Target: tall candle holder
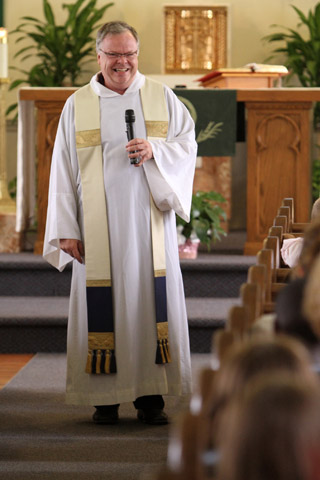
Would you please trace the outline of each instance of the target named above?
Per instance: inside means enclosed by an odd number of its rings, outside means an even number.
[[[0,28],[0,214],[13,213],[17,212],[15,203],[11,198],[8,191],[6,155],[6,132],[5,97],[9,83],[8,72],[8,61],[7,38],[7,30],[4,28]]]

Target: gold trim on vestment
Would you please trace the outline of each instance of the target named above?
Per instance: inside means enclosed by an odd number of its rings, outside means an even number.
[[[168,122],[166,121],[154,121],[146,120],[145,123],[148,137],[159,137],[166,138],[168,130]]]
[[[158,270],[154,271],[154,276],[155,278],[160,277],[165,277],[166,275],[166,270],[164,269],[160,269],[162,270]]]
[[[105,350],[109,349],[110,350],[114,350],[115,347],[114,342],[114,333],[112,332],[89,332],[88,335],[88,346],[90,350],[95,350],[100,349]]]
[[[86,286],[89,287],[111,287],[111,280],[103,279],[105,280],[86,280]]]
[[[159,340],[168,339],[168,322],[159,322],[161,323],[157,323],[157,336]]]
[[[75,119],[77,152],[80,169],[82,185],[86,258],[86,287],[111,287],[111,274],[108,220],[104,181],[103,161],[101,141],[99,96],[95,94],[91,86],[87,85],[75,92]],[[148,137],[166,139],[168,128],[168,117],[167,106],[163,86],[147,79],[140,92]],[[88,332],[88,353],[86,369],[86,373],[116,373],[115,340],[114,332]],[[151,227],[153,259],[154,272],[156,277],[165,277],[166,273],[165,236],[163,214],[156,206],[150,193]],[[158,340],[157,344],[156,359],[157,364],[171,362],[168,340],[168,322],[159,322],[157,326]],[[163,315],[164,320],[168,317]]]
[[[76,132],[76,144],[77,148],[83,148],[102,145],[101,144],[101,138],[100,129],[97,129],[93,130],[88,130],[80,131]]]

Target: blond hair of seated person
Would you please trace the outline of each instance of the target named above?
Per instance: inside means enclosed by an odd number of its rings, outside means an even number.
[[[316,375],[311,368],[311,358],[306,348],[296,339],[280,334],[276,336],[265,337],[254,337],[232,348],[227,355],[216,376],[204,408],[201,443],[202,457],[210,459],[207,465],[205,459],[199,468],[203,472],[210,471],[214,476],[216,469],[216,462],[219,462],[219,456],[216,451],[216,435],[218,431],[221,416],[231,400],[237,395],[242,392],[249,382],[265,374],[275,374],[281,372],[287,372],[293,377],[309,379],[310,383],[319,381]]]
[[[217,480],[318,480],[320,476],[320,395],[319,385],[315,383],[310,384],[304,377],[293,377],[286,372],[279,375],[272,375],[262,376],[250,383],[246,389],[232,400],[225,412],[221,422],[221,434],[219,438],[220,459]]]

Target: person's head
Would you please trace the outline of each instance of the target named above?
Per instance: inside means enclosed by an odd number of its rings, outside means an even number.
[[[303,306],[304,291],[306,282],[306,278],[299,278],[291,281],[281,290],[277,296],[275,308],[276,316],[276,321],[275,323],[277,332],[281,332],[295,337],[301,340],[308,348],[312,348],[320,342],[312,329],[302,310]]]
[[[320,198],[318,198],[313,204],[311,214],[311,221],[313,221],[320,218]]]
[[[320,252],[320,217],[312,221],[305,231],[304,234],[302,249],[299,257],[298,264],[297,268],[301,271],[303,275],[308,275],[311,268],[315,259]]]
[[[261,376],[249,383],[246,389],[232,400],[225,411],[220,424],[221,429],[218,444],[220,456],[218,480],[315,480],[319,478],[320,468],[320,393],[318,384],[308,382],[303,378],[293,377],[285,373],[281,375],[271,375]]]
[[[243,389],[247,383],[257,376],[267,373],[277,373],[283,371],[290,372],[293,376],[297,375],[315,378],[310,366],[311,360],[310,356],[306,348],[297,340],[291,337],[280,334],[263,338],[261,337],[256,338],[254,337],[232,348],[224,360],[216,377],[211,395],[212,403],[208,402],[208,409],[214,410],[217,405],[226,405],[232,397]]]
[[[297,340],[291,337],[280,334],[264,338],[262,337],[254,337],[232,348],[224,360],[216,376],[205,404],[204,415],[208,420],[208,424],[205,435],[206,439],[204,443],[214,448],[216,444],[216,433],[219,429],[221,416],[233,397],[241,392],[251,380],[267,373],[274,374],[281,372],[289,372],[291,376],[305,377],[315,382],[318,380],[315,373],[311,370],[311,361],[308,350]]]
[[[136,30],[131,26],[124,22],[119,21],[115,21],[104,24],[98,31],[96,41],[97,60],[101,70],[106,87],[118,93],[123,94],[133,81],[138,68],[139,40]]]
[[[320,297],[319,293],[320,289],[320,254],[315,261],[313,266],[310,272],[306,283],[303,301],[303,305],[302,309],[303,313],[310,325],[317,338],[320,339]]]

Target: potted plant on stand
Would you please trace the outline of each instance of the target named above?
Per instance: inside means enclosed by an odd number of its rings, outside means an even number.
[[[226,213],[223,209],[220,204],[226,201],[222,195],[213,191],[205,192],[199,191],[192,195],[192,202],[189,222],[187,222],[177,215],[176,216],[177,231],[178,235],[179,255],[180,258],[197,258],[197,253],[200,242],[206,244],[209,252],[211,247],[211,243],[221,239],[219,238],[227,234],[221,226],[221,221],[226,221]]]

